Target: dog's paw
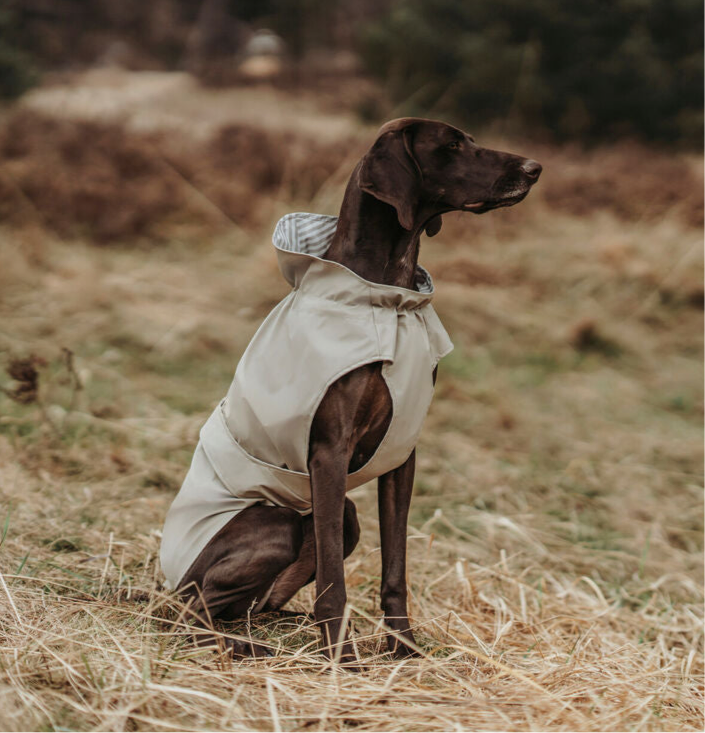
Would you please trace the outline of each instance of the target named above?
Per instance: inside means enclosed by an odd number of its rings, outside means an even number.
[[[269,647],[250,640],[244,640],[228,639],[227,644],[226,653],[229,653],[234,659],[257,658],[266,658],[275,656],[273,650]]]
[[[402,659],[420,657],[421,655],[416,649],[406,643],[404,639],[397,636],[393,636],[389,635],[387,639],[388,650],[395,659]],[[412,635],[409,639],[410,643],[415,645],[415,641]],[[407,631],[407,632],[402,635],[406,636],[411,633]]]
[[[348,672],[357,673],[365,671],[365,668],[353,653],[348,655],[344,655],[339,659],[338,664],[340,668]]]
[[[396,647],[392,649],[390,647],[390,651],[394,658],[399,659],[414,658],[418,658],[422,656],[419,652],[404,644],[398,643]]]

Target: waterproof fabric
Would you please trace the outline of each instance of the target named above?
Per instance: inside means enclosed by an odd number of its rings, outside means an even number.
[[[229,391],[203,427],[189,472],[168,513],[163,531],[161,561],[168,587],[175,587],[212,537],[236,514],[256,502],[288,507],[304,515],[311,512],[311,490],[307,466],[309,435],[313,416],[328,387],[340,377],[365,363],[384,362],[382,372],[394,405],[389,429],[373,457],[363,467],[347,476],[348,491],[401,465],[413,451],[432,397],[432,373],[439,359],[452,350],[452,344],[432,307],[433,285],[429,274],[419,266],[416,290],[368,282],[344,266],[320,258],[330,246],[338,218],[297,212],[280,219],[273,238],[282,274],[293,288],[262,323],[239,362]]]

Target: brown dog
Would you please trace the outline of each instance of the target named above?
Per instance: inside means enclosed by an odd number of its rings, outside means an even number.
[[[322,630],[324,652],[350,664],[355,657],[342,625],[346,596],[343,561],[358,543],[359,527],[354,504],[346,496],[346,479],[370,460],[385,437],[392,418],[393,404],[380,361],[357,367],[332,383],[317,407],[310,426],[307,463],[313,514],[305,516],[289,507],[257,503],[238,512],[209,541],[177,585],[204,626],[208,616],[229,619],[251,612],[278,610],[304,585],[316,579],[315,617]],[[542,167],[533,160],[479,147],[471,136],[450,125],[431,120],[404,118],[387,123],[350,177],[334,236],[322,259],[339,264],[366,281],[414,291],[421,232],[433,236],[441,229],[441,214],[456,210],[480,213],[521,202],[539,177]],[[382,558],[381,603],[389,629],[388,647],[396,657],[412,655],[414,641],[407,613],[406,562],[406,527],[414,476],[415,454],[413,450],[404,462],[377,478]],[[231,648],[236,655],[265,654],[265,647],[234,641]]]

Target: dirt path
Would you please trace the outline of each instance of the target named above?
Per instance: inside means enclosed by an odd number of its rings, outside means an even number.
[[[266,86],[258,86],[214,89],[201,86],[196,79],[186,72],[128,71],[117,69],[95,69],[78,75],[65,82],[32,90],[22,100],[22,106],[51,115],[103,121],[121,121],[134,130],[176,129],[205,139],[216,129],[226,124],[243,123],[278,131],[286,130],[325,140],[342,139],[360,130],[360,124],[351,113],[333,113],[325,108],[312,96],[286,92]]]

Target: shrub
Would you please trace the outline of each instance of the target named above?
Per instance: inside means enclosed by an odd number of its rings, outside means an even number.
[[[18,97],[37,81],[37,71],[31,58],[21,47],[18,41],[17,22],[14,15],[6,9],[0,8],[0,99],[12,99]]]
[[[172,225],[202,228],[222,227],[227,221],[222,214],[246,229],[266,221],[276,200],[308,201],[335,172],[350,153],[350,141],[327,142],[283,132],[263,130],[243,125],[228,125],[215,132],[213,138],[200,143],[174,133],[137,134],[120,124],[57,119],[24,109],[10,115],[0,128],[0,218],[14,225],[33,220],[63,236],[86,235],[100,243],[169,236]]]
[[[392,95],[411,112],[443,114],[475,127],[500,118],[516,130],[540,126],[563,138],[605,139],[620,134],[635,134],[654,139],[684,139],[700,144],[702,136],[702,4],[693,0],[643,0],[616,0],[610,3],[566,3],[561,0],[471,0],[403,0],[381,20],[367,27],[362,36],[362,54],[369,70],[384,80]]]

